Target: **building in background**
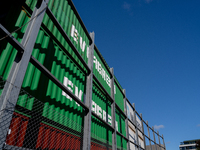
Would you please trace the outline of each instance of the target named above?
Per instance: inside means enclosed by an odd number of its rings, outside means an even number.
[[[190,140],[184,141],[180,143],[179,148],[181,150],[197,150],[197,143],[200,142],[200,139],[195,139],[197,140]]]

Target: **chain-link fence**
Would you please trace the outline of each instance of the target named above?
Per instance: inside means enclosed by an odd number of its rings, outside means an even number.
[[[17,104],[15,107],[3,110],[12,115],[11,123],[7,121],[7,116],[0,116],[3,123],[0,128],[1,138],[6,135],[6,140],[4,144],[4,149],[21,149],[25,148],[30,149],[42,149],[49,150],[54,149],[73,150],[77,150],[81,149],[83,140],[83,126],[75,120],[73,120],[60,113],[63,111],[58,111],[57,108],[47,103],[40,101],[29,94],[25,90],[21,89],[18,97]],[[136,137],[132,137],[134,138],[129,140],[133,142],[131,148],[132,149],[144,149],[144,145],[141,145],[145,138],[146,145],[146,149],[154,149],[161,150],[165,149],[157,144],[160,137],[156,134],[158,141],[157,142],[153,140],[152,141],[154,132],[150,126],[149,128],[148,123],[143,126],[148,130],[145,130],[144,135],[139,131],[138,132],[139,141],[140,147],[137,146]],[[97,136],[97,135],[91,132],[91,149],[94,150],[112,150],[112,143],[108,140],[103,139]],[[0,77],[0,88],[2,93],[6,81]],[[9,129],[6,133],[5,125],[9,123]],[[126,150],[122,147],[117,145],[117,150]],[[141,127],[139,126],[134,128],[132,132],[136,133],[136,129]],[[130,136],[132,134],[130,130],[129,132]],[[5,95],[1,95],[2,98]],[[148,131],[150,131],[148,135]]]
[[[81,146],[83,135],[83,127],[74,120],[68,118],[63,114],[62,114],[56,110],[57,108],[50,105],[44,103],[33,97],[28,93],[21,88],[17,104],[17,105],[9,110],[8,109],[2,110],[10,113],[8,114],[12,114],[12,121],[7,123],[7,116],[1,116],[1,119],[4,123],[0,128],[1,135],[6,136],[6,140],[4,146],[5,149],[17,149],[22,147],[32,149],[72,149],[79,150]],[[10,124],[8,132],[4,133],[6,124]],[[1,84],[0,86],[2,90],[6,81],[1,80]]]
[[[91,134],[91,150],[112,150],[112,143],[107,140],[100,138],[96,135],[92,133]]]
[[[165,149],[164,141],[162,137],[151,128],[142,118],[131,104],[127,108],[126,103],[130,103],[126,97],[122,88],[115,77],[113,69],[109,68],[96,46],[94,46],[94,33],[89,35],[78,13],[71,0],[62,0],[58,1],[50,0],[43,0],[37,1],[31,0],[27,0],[17,4],[16,8],[20,13],[15,15],[15,19],[11,24],[0,25],[0,34],[4,35],[0,40],[4,40],[5,48],[0,44],[0,55],[6,59],[0,59],[0,65],[4,65],[0,70],[1,75],[7,79],[0,78],[0,149],[16,149],[23,150],[27,149],[50,150],[77,150],[81,149],[104,150],[123,150],[127,149],[136,150],[140,150],[147,149],[149,145],[152,150],[154,145],[157,150],[161,150],[156,147]],[[19,38],[8,32],[7,27],[16,28],[14,21],[18,21],[19,28],[13,32],[20,32],[22,24],[29,26],[23,29],[24,36]],[[63,18],[74,20],[76,22],[63,22]],[[83,55],[83,53],[86,42],[88,46]],[[79,37],[81,46],[77,45]],[[91,69],[93,65],[95,65],[95,69]],[[69,17],[63,16],[64,13]],[[15,8],[14,4],[11,8]],[[22,20],[26,20],[26,24]],[[23,59],[23,63],[19,62]],[[155,137],[159,139],[155,141]],[[95,63],[92,59],[95,58]],[[64,25],[67,25],[67,29]]]
[[[6,138],[3,148],[8,150],[15,149],[19,149],[20,150],[25,148],[28,149],[38,149],[53,150],[51,149],[60,150],[80,150],[83,144],[83,126],[78,123],[77,120],[73,120],[60,113],[63,111],[58,111],[56,107],[49,104],[41,101],[32,96],[21,88],[18,98],[16,106],[12,108],[1,110],[8,112],[12,117],[11,122],[7,122],[8,118],[6,115],[0,117],[3,123],[0,127],[1,139]],[[99,137],[95,134],[91,132],[91,150],[112,150],[112,142]],[[0,88],[2,93],[6,81],[0,77]],[[8,123],[9,125],[9,129],[7,132],[5,128]],[[122,150],[122,147],[118,147],[118,149]],[[1,97],[5,97],[2,94]]]
[[[6,109],[2,111],[7,111],[12,114],[12,118],[11,123],[7,121],[8,117],[4,115],[1,119],[4,123],[0,127],[1,138],[5,138],[3,137],[6,136],[6,140],[4,144],[4,149],[20,149],[24,148],[31,149],[41,149],[50,150],[54,149],[63,150],[80,150],[82,146],[83,138],[83,128],[77,120],[73,120],[60,113],[63,111],[58,111],[56,107],[40,101],[29,94],[25,90],[21,89],[20,92],[17,103],[17,105],[9,110]],[[98,149],[112,149],[112,143],[104,139],[100,138],[95,134],[91,133],[91,149],[95,150]],[[1,78],[0,86],[1,92],[6,82]],[[6,129],[4,128],[6,124],[10,124],[8,132],[5,133]]]

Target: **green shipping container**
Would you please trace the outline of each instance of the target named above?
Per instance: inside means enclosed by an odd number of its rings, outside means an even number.
[[[58,123],[66,126],[78,132],[82,132],[78,127],[71,122],[67,122],[63,120],[62,116],[66,117],[70,120],[75,120],[81,126],[83,126],[83,117],[84,113],[81,106],[72,99],[64,92],[45,76],[35,67],[30,63],[29,63],[25,77],[22,86],[28,93],[44,103],[41,115],[49,119]],[[85,73],[81,72],[79,68],[75,64],[63,51],[54,40],[47,33],[45,29],[41,28],[38,34],[35,45],[32,54],[33,58],[34,57],[43,65],[61,82],[73,93],[82,101],[84,100],[85,90]],[[29,14],[34,8],[36,4],[36,1],[30,0],[25,3],[18,4],[15,8],[13,5],[13,12],[9,12],[3,24],[10,32],[26,23],[31,19]],[[0,54],[0,75],[5,79],[7,79],[15,57],[17,52],[5,39],[1,45]],[[22,107],[26,108],[28,110],[35,111],[37,110],[33,110],[35,104],[34,98],[30,98],[26,93],[21,93],[18,100],[17,104]],[[45,14],[43,22],[52,33],[57,37],[59,42],[63,42],[63,44],[67,45],[67,42],[64,41],[59,32],[53,25],[51,20]],[[55,3],[58,1],[53,1],[49,0],[49,6],[56,17],[60,16],[59,12],[55,8],[59,4],[63,4],[59,6],[65,6],[69,11],[70,7],[67,5],[67,1],[61,1],[61,3]],[[20,43],[25,32],[27,25],[12,35],[19,41]],[[12,22],[7,22],[7,19],[12,17]],[[29,12],[24,8],[30,8]],[[61,18],[57,18],[60,23]],[[88,43],[90,41],[83,38]],[[66,47],[70,52],[70,47]],[[84,38],[85,33],[82,32]],[[70,10],[72,15],[74,13]],[[13,18],[13,13],[15,15]],[[27,116],[27,114],[23,114]]]
[[[29,4],[30,8],[35,7],[35,1],[31,3],[27,0],[26,3],[22,3],[22,2],[18,4],[12,3],[14,4],[10,5],[10,8],[3,19],[1,20],[1,24],[10,32],[12,32],[28,22],[29,20],[30,22],[30,17],[23,6]],[[5,79],[7,79],[8,76],[14,60],[17,53],[17,50],[14,49],[6,40],[7,39],[4,39],[0,41],[0,75]],[[14,36],[20,43],[22,40],[22,38],[25,32],[27,25],[26,25],[16,32],[12,33],[13,38]],[[10,19],[11,18],[13,19]]]
[[[122,134],[122,135],[126,137],[126,130],[125,121],[125,117],[121,114],[119,110],[116,109],[116,130]],[[123,137],[122,137],[119,135],[117,135],[117,147],[120,148],[126,148],[127,144],[124,144],[123,141],[124,140]]]
[[[92,96],[92,111],[105,121],[109,123],[111,126],[112,121],[111,114],[111,102],[108,100],[103,92],[99,87],[95,81],[93,81]],[[96,118],[92,116],[91,129],[91,137],[92,137],[94,141],[95,138],[98,142],[102,142],[106,145],[107,145],[112,143],[112,130],[106,125],[102,122]]]
[[[64,0],[60,0],[54,1],[56,0],[50,0],[48,5],[51,10],[58,21],[68,36],[71,40],[74,45],[85,61],[87,64],[88,60],[89,45],[91,42],[91,38],[88,36],[90,35],[86,33],[85,28],[83,24],[81,24],[82,20],[79,18],[78,14],[71,1]],[[79,59],[78,58],[69,46],[65,41],[61,34],[53,24],[53,22],[49,19],[47,14],[45,17],[47,21],[46,22],[44,18],[44,23],[53,34],[69,52],[76,60],[77,62],[81,64]]]
[[[81,106],[77,103],[68,95],[59,88],[33,65],[29,63],[23,82],[22,87],[26,92],[21,92],[16,105],[22,108],[22,111],[16,110],[17,113],[28,117],[30,121],[34,120],[33,114],[37,113],[38,118],[42,118],[38,124],[38,130],[41,130],[41,135],[43,135],[42,130],[45,127],[39,127],[39,125],[46,127],[45,132],[49,131],[51,127],[74,135],[80,138],[83,133],[84,117],[85,113]],[[50,18],[45,14],[42,27],[40,28],[32,54],[33,57],[35,58],[75,95],[83,102],[85,97],[86,89],[86,69],[78,58],[73,50],[65,40]],[[86,32],[85,28],[82,24],[80,18],[71,1],[63,0],[49,0],[48,6],[66,33],[70,38],[72,42],[87,64],[88,62],[89,43],[91,43],[90,38]],[[26,0],[11,6],[9,12],[3,20],[2,24],[10,33],[28,22],[37,2],[36,0]],[[109,124],[112,125],[111,103],[105,93],[100,87],[97,82],[93,81],[92,94],[92,110],[100,117]],[[102,122],[93,116],[92,115],[91,132],[92,142],[101,145],[110,149],[112,144],[112,130]],[[93,72],[94,74],[109,94],[111,94],[110,74],[108,68],[109,68],[97,48],[94,49]],[[6,80],[8,76],[17,52],[6,40],[2,40],[0,46],[0,75]],[[117,109],[116,112],[116,122],[117,130],[126,137],[125,122],[123,117]],[[117,81],[115,84],[115,100],[118,106],[124,111],[123,95],[121,92],[121,87]],[[23,28],[12,34],[20,43],[27,28],[26,24]],[[126,141],[118,135],[117,138],[117,146],[122,147],[126,149]]]
[[[123,90],[118,81],[115,76],[114,88],[115,100],[115,101],[118,106],[119,106],[122,111],[124,111],[124,96],[122,92]]]
[[[111,79],[109,72],[103,62],[104,61],[105,63],[105,61],[100,54],[99,50],[98,50],[95,45],[94,53],[93,68],[93,72],[94,74],[97,78],[108,93],[111,94],[111,82],[110,77]]]

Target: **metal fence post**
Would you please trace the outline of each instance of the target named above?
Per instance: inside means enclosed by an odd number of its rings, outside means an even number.
[[[128,118],[125,119],[126,131],[126,136],[128,139],[127,145],[127,149],[130,150],[130,145],[129,132],[128,122]],[[125,96],[124,97],[124,108],[126,116],[128,116],[127,113],[128,113],[127,110],[127,104],[126,95],[126,91],[127,90],[123,89],[123,92]]]
[[[160,150],[162,150],[161,145],[159,133],[159,131],[157,131],[159,144]]]
[[[163,134],[162,136],[164,149],[166,150],[164,139]]]
[[[117,144],[116,139],[116,130],[115,119],[116,121],[115,112],[115,102],[114,87],[114,69],[112,68],[110,68],[111,74],[112,72],[111,85],[111,96],[113,99],[113,103],[111,105],[112,119],[112,125],[114,129],[113,133],[112,134],[112,150],[116,150],[117,149],[117,145],[115,144]]]
[[[47,6],[49,0],[41,0],[43,1],[38,1],[38,2],[31,17],[32,21],[29,23],[25,33],[22,40],[22,44],[25,50],[23,54],[22,54],[18,52],[16,56],[7,80],[0,98],[0,104],[1,108],[0,109],[0,134],[1,132],[0,139],[0,149],[3,149],[3,146],[6,139],[6,137],[12,117],[12,113],[16,104],[21,87],[28,65],[37,36],[44,16]]]
[[[154,140],[155,150],[157,150],[157,147],[155,135],[154,127],[152,127],[153,134]]]
[[[149,142],[150,148],[150,150],[152,150],[151,140],[150,135],[149,128],[148,121],[146,121],[148,133]]]
[[[146,149],[146,147],[145,136],[143,123],[142,113],[140,113],[141,120],[142,130],[143,134],[142,132],[143,136],[144,144],[144,149]]]
[[[83,150],[90,150],[91,142],[91,111],[92,97],[92,93],[93,77],[93,64],[94,50],[94,32],[93,32],[91,33],[90,34],[90,35],[93,41],[93,43],[90,45],[89,50],[88,67],[89,67],[91,71],[89,75],[87,76],[86,89],[86,95],[85,102],[86,106],[90,107],[89,108],[89,111],[85,114],[84,121],[84,127],[83,144]]]
[[[138,129],[137,124],[136,115],[135,104],[133,103],[132,105],[134,109],[133,111],[134,115],[134,121],[136,133],[136,140],[137,148],[138,150],[140,146],[139,145],[138,133]]]

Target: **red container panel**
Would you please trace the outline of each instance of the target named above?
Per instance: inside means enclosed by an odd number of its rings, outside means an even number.
[[[6,144],[11,145],[15,145],[17,137],[18,131],[19,131],[21,118],[17,117],[18,118],[13,118],[11,122],[11,125],[9,130],[10,134],[8,134],[6,142]]]
[[[25,136],[28,123],[28,120],[29,118],[15,112],[14,111],[13,116],[9,129],[9,131],[6,138],[6,143],[7,145],[11,145],[21,147],[23,146],[23,143]]]
[[[48,149],[50,136],[50,129],[45,129],[43,142],[42,147],[42,149]]]
[[[71,134],[55,128],[45,124],[41,123],[41,124],[38,135],[37,143],[36,148],[39,148],[47,150],[52,150],[50,149],[59,150],[80,150],[81,148],[81,138],[77,136]]]
[[[56,140],[55,149],[58,150],[60,148],[61,140],[61,136],[62,138],[61,133],[57,133],[56,138],[55,142]]]
[[[66,149],[70,149],[71,145],[70,136],[68,135],[66,135],[66,140],[67,138],[66,143]]]
[[[39,130],[38,136],[37,140],[36,149],[38,148],[42,148],[43,136],[45,129],[44,125],[43,127],[42,125]]]
[[[61,137],[61,150],[65,149],[67,143],[66,140],[67,140],[66,135],[62,134]]]
[[[19,135],[20,135],[18,139],[20,140],[17,140],[16,146],[18,147],[22,147],[23,146],[23,142],[25,137],[26,129],[27,129],[28,121],[22,121],[21,124],[20,129],[19,133],[20,131]]]
[[[111,148],[107,148],[105,145],[101,145],[93,142],[92,141],[90,150],[113,150]]]
[[[55,147],[56,141],[55,143],[56,139],[56,131],[51,131],[50,137],[48,138],[50,138],[49,149],[53,149]]]

